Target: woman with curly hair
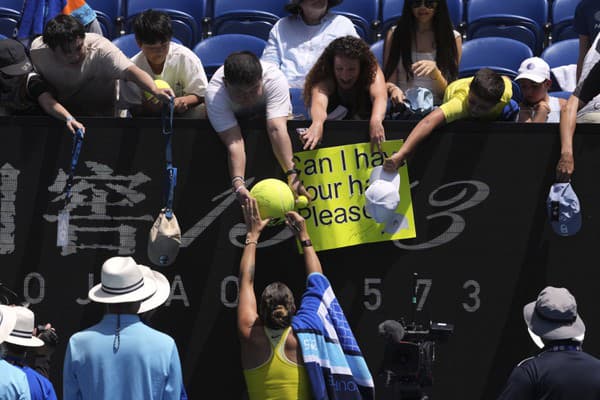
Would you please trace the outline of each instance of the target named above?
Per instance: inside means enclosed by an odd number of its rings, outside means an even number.
[[[375,57],[366,43],[362,39],[350,36],[345,36],[332,41],[318,59],[306,78],[303,92],[305,103],[309,110],[312,121],[311,125],[301,136],[305,149],[314,149],[321,141],[323,134],[323,125],[326,119],[370,119],[369,132],[372,147],[376,146],[380,150],[381,142],[386,139],[382,122],[385,116],[387,104],[387,95],[384,77]]]
[[[449,83],[457,78],[462,48],[462,40],[459,32],[454,30],[449,14],[446,0],[405,0],[402,15],[395,26],[388,31],[385,39],[383,65],[388,94],[394,105],[404,102],[405,93],[409,88],[422,87],[431,90],[434,96],[434,104],[438,105],[442,102],[445,90]]]

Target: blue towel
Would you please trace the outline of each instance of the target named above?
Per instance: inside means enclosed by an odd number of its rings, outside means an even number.
[[[308,276],[307,283],[307,288],[302,298],[301,306],[292,321],[292,327],[299,340],[306,369],[311,383],[314,400],[355,399],[374,400],[374,383],[369,370],[344,314],[326,277],[319,273],[313,273]]]
[[[51,19],[60,14],[66,4],[66,0],[26,0],[22,11],[22,15],[18,26],[17,39],[27,38],[31,38],[36,36],[42,34],[46,23]]]

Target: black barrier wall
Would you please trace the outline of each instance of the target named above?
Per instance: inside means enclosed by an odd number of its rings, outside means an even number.
[[[574,188],[582,202],[583,227],[575,237],[563,238],[553,234],[547,222],[545,204],[559,152],[558,125],[481,124],[455,123],[437,132],[421,146],[408,164],[417,233],[416,239],[356,246],[319,253],[324,269],[349,320],[377,384],[378,399],[395,398],[378,375],[385,344],[377,332],[378,323],[390,319],[448,322],[456,326],[450,339],[437,347],[432,394],[435,399],[495,399],[514,365],[535,351],[522,319],[522,308],[546,285],[565,286],[575,294],[587,331],[584,349],[600,356],[600,323],[595,311],[599,275],[595,252],[600,231],[597,173],[600,169],[600,140],[593,125],[579,127],[576,135]],[[148,264],[146,248],[149,229],[161,206],[164,174],[164,150],[159,120],[84,119],[87,130],[74,182],[69,247],[56,248],[56,216],[63,203],[62,193],[70,159],[71,139],[60,122],[41,118],[1,118],[3,144],[0,150],[0,282],[22,295],[37,315],[37,323],[52,322],[62,339],[53,358],[53,382],[60,393],[63,354],[70,335],[99,321],[103,308],[86,300],[88,288],[99,281],[102,262],[113,255],[132,255],[139,263]],[[174,162],[179,169],[174,208],[183,233],[183,246],[174,265],[160,269],[172,283],[172,298],[155,313],[149,324],[175,337],[180,352],[186,388],[191,399],[203,399],[216,390],[222,399],[245,399],[235,324],[238,267],[245,233],[240,208],[230,190],[225,149],[206,121],[175,121]],[[299,300],[304,284],[304,267],[295,245],[284,228],[274,227],[265,232],[257,254],[256,287],[258,291],[275,279],[288,283]],[[248,158],[247,180],[282,176],[262,127],[258,125],[244,128]],[[339,122],[326,124],[324,146],[368,141],[368,122]],[[393,122],[385,124],[387,138],[405,138],[412,124]],[[295,129],[306,122],[289,122],[294,144],[299,149]],[[417,313],[410,302],[415,283],[418,287]]]

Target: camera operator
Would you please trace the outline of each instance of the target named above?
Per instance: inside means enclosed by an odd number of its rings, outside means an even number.
[[[542,352],[519,363],[513,370],[499,399],[506,400],[562,399],[593,400],[600,398],[600,360],[582,351],[582,343],[585,332],[585,326],[577,310],[576,300],[567,289],[548,286],[539,293],[537,300],[524,306],[523,313],[526,324],[535,342],[538,335],[543,343]]]

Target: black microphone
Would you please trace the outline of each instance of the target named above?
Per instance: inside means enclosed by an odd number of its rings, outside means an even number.
[[[387,320],[379,324],[378,329],[380,336],[383,336],[387,342],[393,343],[397,343],[401,342],[405,334],[405,330],[401,323],[395,320]]]

